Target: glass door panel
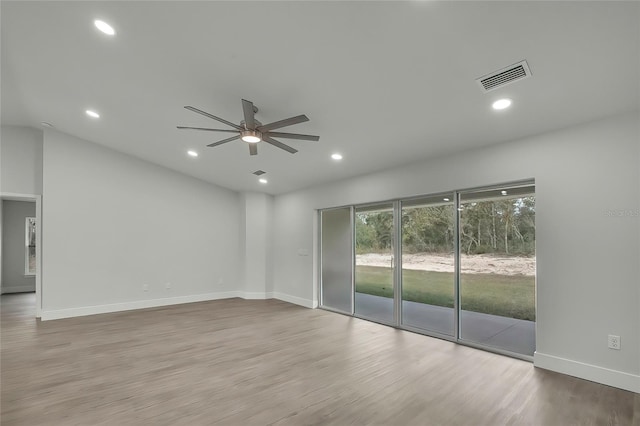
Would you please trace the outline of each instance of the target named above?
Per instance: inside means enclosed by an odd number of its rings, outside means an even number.
[[[535,350],[535,191],[533,185],[516,187],[507,187],[477,192],[461,193],[459,210],[460,218],[460,339],[526,355],[532,355]]]
[[[321,212],[321,295],[320,299],[321,306],[351,314],[353,310],[353,298],[352,277],[353,261],[351,217],[351,207],[326,210]]]
[[[451,336],[455,335],[455,315],[454,308],[455,286],[455,222],[453,194],[408,201],[402,203],[402,324],[405,325]]]
[[[394,323],[394,281],[393,234],[394,230],[393,221],[393,205],[389,203],[375,206],[359,207],[355,208],[355,314],[364,318],[385,323]]]

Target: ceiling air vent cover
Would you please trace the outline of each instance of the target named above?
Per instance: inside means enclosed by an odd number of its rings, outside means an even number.
[[[481,77],[476,80],[480,85],[485,93],[531,76],[531,73],[526,60],[520,62],[494,72]]]

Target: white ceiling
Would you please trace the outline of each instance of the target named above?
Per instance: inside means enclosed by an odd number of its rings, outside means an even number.
[[[2,124],[38,127],[45,120],[64,132],[234,190],[282,193],[319,183],[367,173],[457,151],[512,140],[639,108],[640,98],[640,2],[200,2],[1,2]],[[320,135],[320,142],[282,140],[300,151],[294,155],[262,143],[257,157],[250,157],[245,142],[235,141],[212,149],[204,146],[229,134],[176,130],[176,125],[224,128],[221,124],[183,109],[188,104],[237,123],[242,119],[241,98],[253,101],[260,109],[257,118],[265,123],[305,113],[311,121],[280,130]],[[526,58],[534,76],[485,95],[474,79]],[[95,30],[92,20],[101,18],[114,26],[118,34],[112,39]],[[501,97],[513,98],[513,108],[498,113],[490,108],[491,102]],[[259,168],[267,171],[268,185],[260,185],[251,173]],[[83,112],[90,107],[102,113],[99,121],[88,118]],[[345,155],[339,164],[328,157],[335,151]],[[186,156],[188,148],[201,153],[197,160]]]

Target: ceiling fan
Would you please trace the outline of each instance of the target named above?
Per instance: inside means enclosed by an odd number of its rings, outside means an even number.
[[[305,115],[300,115],[282,120],[263,125],[255,118],[258,108],[254,106],[252,102],[243,99],[242,103],[244,118],[238,125],[203,111],[191,106],[185,106],[184,108],[215,120],[234,128],[234,130],[226,129],[218,129],[184,126],[177,126],[178,129],[184,129],[208,131],[234,133],[238,133],[232,137],[215,142],[207,145],[209,147],[214,147],[237,139],[241,139],[248,143],[250,155],[257,155],[257,143],[261,141],[282,149],[292,154],[298,152],[297,150],[273,138],[273,137],[315,141],[319,141],[319,136],[289,133],[275,132],[273,130],[292,125],[308,121],[310,119]]]

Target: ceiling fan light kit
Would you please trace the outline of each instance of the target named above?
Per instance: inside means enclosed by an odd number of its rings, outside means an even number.
[[[241,139],[246,142],[249,143],[257,143],[261,141],[262,140],[262,136],[261,132],[252,130],[246,130],[241,132]]]
[[[217,129],[186,126],[177,126],[178,129],[182,129],[219,132],[236,133],[236,135],[207,145],[209,147],[213,147],[239,139],[249,144],[249,149],[250,155],[257,155],[257,142],[264,142],[293,154],[297,152],[297,150],[273,138],[273,137],[315,141],[319,141],[319,136],[300,134],[277,132],[271,131],[303,122],[310,121],[306,115],[300,115],[270,123],[264,125],[254,118],[258,110],[251,101],[242,100],[242,103],[244,119],[239,125],[223,119],[191,106],[185,106],[186,109],[225,124],[233,128],[235,130],[225,129]]]

